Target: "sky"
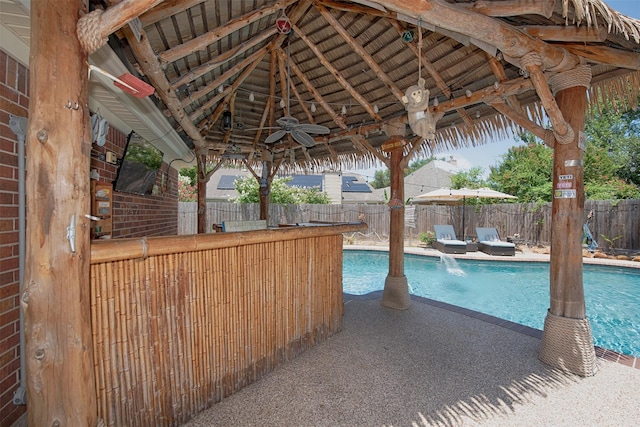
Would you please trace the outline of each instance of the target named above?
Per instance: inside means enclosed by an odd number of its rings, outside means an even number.
[[[485,178],[489,173],[489,167],[501,163],[503,155],[507,153],[508,149],[521,143],[511,138],[493,141],[488,140],[483,144],[476,147],[461,148],[449,151],[435,153],[435,158],[444,158],[449,159],[450,155],[456,159],[458,167],[463,170],[467,170],[473,167],[479,167],[483,168]],[[640,19],[640,0],[604,0],[611,8],[627,16]],[[353,172],[359,173],[368,181],[372,180],[376,170],[383,170],[385,167],[380,164],[376,167],[366,169],[354,170]]]

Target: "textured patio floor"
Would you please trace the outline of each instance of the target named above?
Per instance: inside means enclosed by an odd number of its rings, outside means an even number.
[[[639,425],[640,369],[598,358],[599,372],[593,377],[581,378],[552,369],[538,360],[539,338],[414,298],[411,307],[403,312],[381,307],[379,291],[366,297],[345,297],[344,330],[323,343],[281,366],[260,380],[203,412],[186,425],[193,426],[502,426],[626,426]]]

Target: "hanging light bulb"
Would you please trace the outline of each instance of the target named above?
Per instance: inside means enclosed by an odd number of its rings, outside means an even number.
[[[378,108],[377,104],[374,104],[373,109],[374,113],[378,114],[377,113],[379,112],[379,108]]]
[[[316,107],[315,103],[312,103],[310,109],[312,113],[315,113],[316,111]]]
[[[347,109],[345,105],[343,105],[341,109],[341,111],[342,115],[346,115],[347,113]]]
[[[223,85],[220,85],[217,89],[217,90],[219,94],[223,93],[224,89]]]
[[[281,99],[280,102],[280,108],[284,109],[286,105],[284,99]]]
[[[253,103],[255,101],[255,97],[253,92],[252,91],[249,95],[249,101]]]
[[[434,97],[433,104],[433,106],[437,107],[439,104],[438,98],[436,97]]]

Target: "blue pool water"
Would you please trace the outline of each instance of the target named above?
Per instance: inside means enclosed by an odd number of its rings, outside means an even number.
[[[405,272],[412,294],[470,309],[542,330],[549,303],[549,263],[523,262],[456,260],[460,271],[455,270],[455,265],[449,266],[438,258],[415,255],[405,255]],[[606,266],[584,265],[583,278],[587,313],[596,345],[622,353],[640,357],[640,269],[624,268]],[[383,289],[388,270],[388,252],[348,250],[344,252],[343,287],[346,294],[360,295]]]

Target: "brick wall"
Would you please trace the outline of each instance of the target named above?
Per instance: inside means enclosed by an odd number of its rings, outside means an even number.
[[[156,178],[156,185],[159,190],[157,194],[142,196],[118,192],[113,192],[113,238],[177,235],[178,206],[178,194],[177,190],[178,172],[174,169],[169,168],[164,162]],[[120,160],[123,156],[126,145],[127,136],[118,130],[110,127],[105,145],[101,147],[93,145],[92,150],[91,168],[97,170],[100,175],[100,181],[111,183],[117,178],[117,166],[106,163],[102,160],[108,151],[114,152]]]
[[[18,214],[18,142],[15,134],[9,127],[10,114],[21,117],[28,117],[28,69],[0,49],[0,425],[11,425],[25,412],[26,407],[13,405],[13,394],[20,384],[20,363],[19,284]]]
[[[29,96],[28,89],[28,69],[0,49],[0,426],[10,426],[26,411],[26,407],[13,405],[13,394],[20,384],[20,373],[19,274],[18,229],[18,140],[9,126],[9,115],[27,117]],[[113,238],[171,235],[177,234],[178,207],[177,172],[164,163],[156,181],[159,190],[157,195],[140,196],[114,192],[113,208]],[[101,147],[92,146],[91,168],[98,169],[101,181],[112,182],[116,178],[117,166],[105,163],[102,156],[108,150],[114,152],[121,159],[126,144],[127,136],[115,128],[110,128],[105,146]]]

